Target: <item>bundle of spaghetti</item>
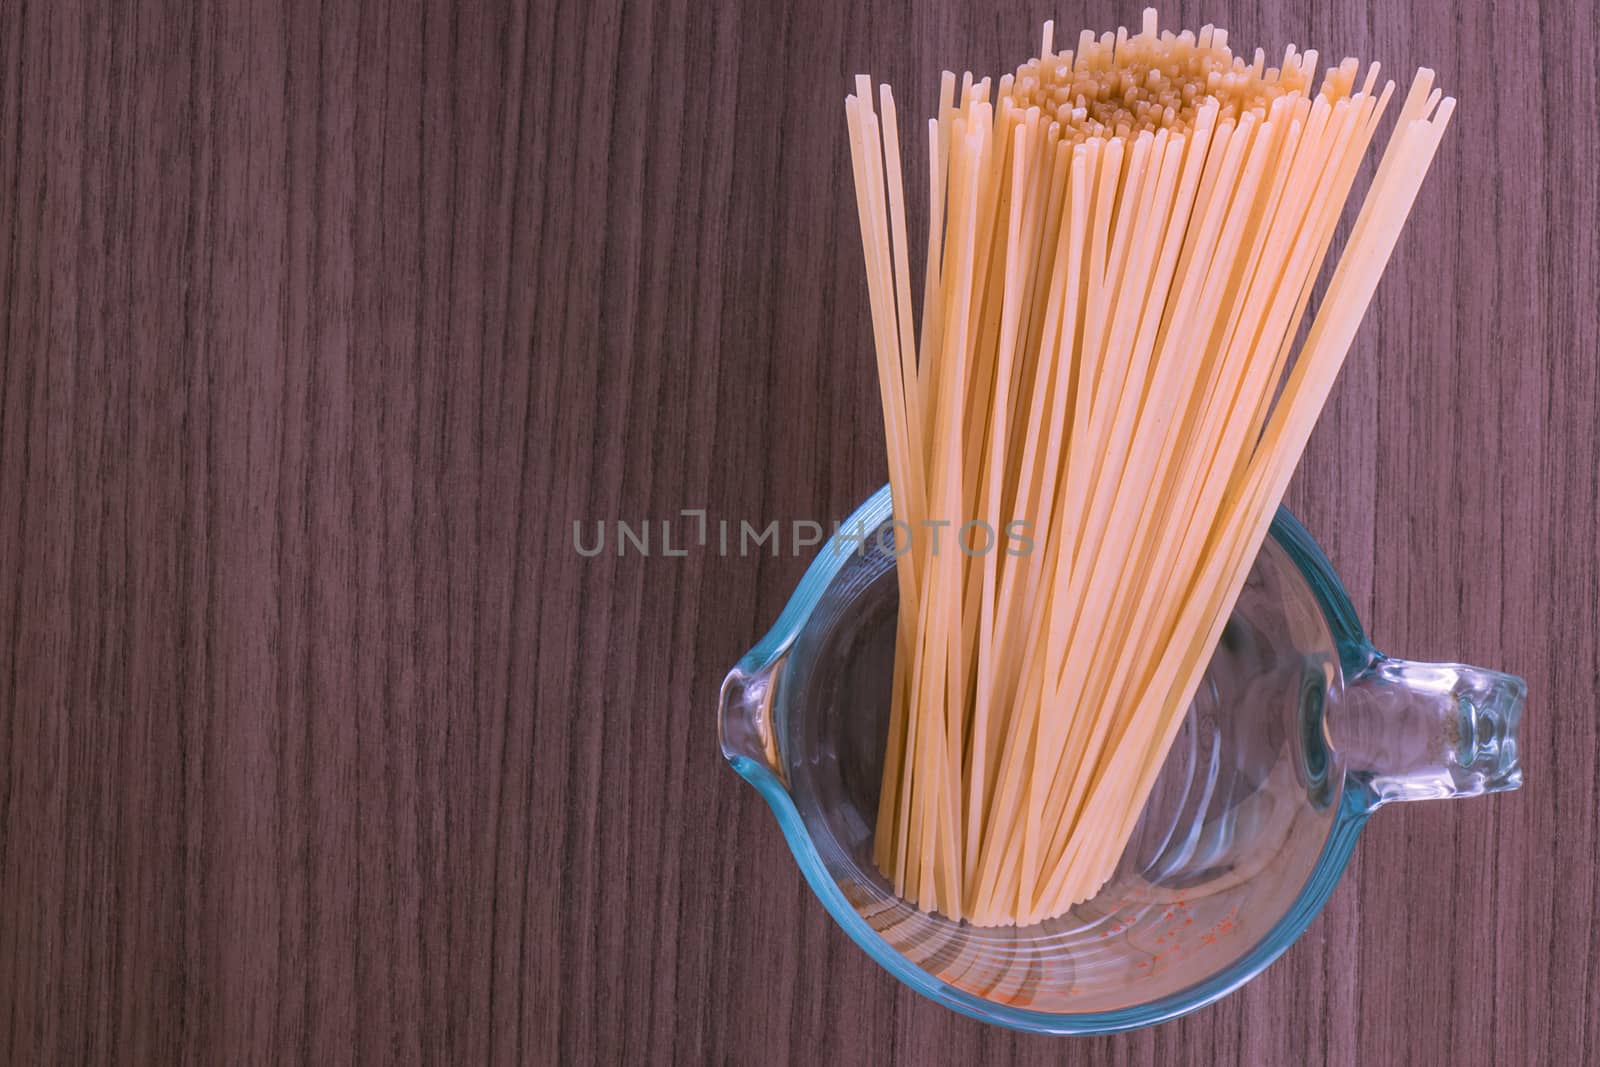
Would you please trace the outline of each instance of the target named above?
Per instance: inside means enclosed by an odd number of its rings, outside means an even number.
[[[928,227],[919,319],[913,308],[904,173],[893,93],[861,76],[846,106],[892,485],[900,601],[893,695],[873,858],[899,893],[923,908],[984,925],[1039,922],[1093,896],[1113,874],[1343,360],[1454,106],[1418,71],[1303,343],[1293,345],[1361,163],[1394,89],[1351,58],[1317,76],[1317,53],[1289,47],[1277,67],[1231,54],[1223,29],[1162,33],[1149,10],[1139,33],[1083,34],[1074,49],[1055,51],[1048,22],[1039,56],[998,81],[943,75],[938,114],[927,122]]]

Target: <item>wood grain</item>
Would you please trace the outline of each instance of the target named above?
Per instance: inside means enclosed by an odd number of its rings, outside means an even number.
[[[721,764],[712,717],[720,676],[774,619],[804,559],[576,555],[572,520],[659,519],[693,507],[733,519],[841,518],[885,476],[840,100],[860,69],[896,84],[906,113],[926,114],[941,66],[999,72],[1027,54],[1047,13],[1072,30],[1132,19],[1131,7],[717,0],[251,4],[0,2],[0,1051],[4,1063],[601,1063],[1574,1064],[1600,1061],[1600,471],[1595,20],[1577,4],[1179,4],[1165,19],[1227,24],[1237,40],[1378,57],[1397,72],[1426,61],[1462,100],[1455,124],[1290,499],[1338,563],[1374,636],[1393,652],[1495,665],[1530,679],[1523,792],[1474,803],[1401,806],[1375,818],[1327,911],[1288,954],[1243,991],[1183,1021],[1123,1037],[1059,1041],[987,1029],[913,997],[854,948],[810,896],[762,802]]]

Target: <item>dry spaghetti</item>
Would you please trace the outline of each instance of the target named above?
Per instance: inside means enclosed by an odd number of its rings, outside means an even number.
[[[1048,22],[1040,55],[997,83],[944,74],[938,115],[928,121],[929,222],[919,330],[914,325],[903,166],[893,94],[862,76],[846,103],[896,521],[914,532],[937,520],[982,519],[992,531],[1027,522],[1032,553],[936,551],[936,539],[913,536],[898,566],[901,621],[874,858],[898,892],[925,908],[979,924],[1028,923],[1059,914],[1094,894],[1112,875],[1416,195],[1454,105],[1419,70],[1303,344],[1290,352],[1337,223],[1393,86],[1349,58],[1316,79],[1317,53],[1289,48],[1277,66],[1232,55],[1222,29],[1160,33],[1150,10],[1139,34],[1082,34],[1075,49],[1055,52]]]

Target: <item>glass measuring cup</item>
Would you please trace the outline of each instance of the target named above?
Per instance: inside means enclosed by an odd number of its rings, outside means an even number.
[[[1391,801],[1471,796],[1520,786],[1516,733],[1526,686],[1513,676],[1456,664],[1423,664],[1383,656],[1369,644],[1337,576],[1315,542],[1287,511],[1280,510],[1115,875],[1098,895],[1057,918],[1025,927],[980,928],[922,912],[896,895],[870,859],[889,705],[897,598],[889,536],[826,543],[772,629],[727,676],[720,693],[719,736],[724,755],[770,804],[806,879],[835,920],[876,961],[919,992],[966,1015],[1024,1030],[1062,1034],[1115,1032],[1173,1019],[1224,996],[1260,972],[1299,936],[1326,902],[1370,813]],[[887,486],[860,507],[842,529],[878,531],[891,519]]]

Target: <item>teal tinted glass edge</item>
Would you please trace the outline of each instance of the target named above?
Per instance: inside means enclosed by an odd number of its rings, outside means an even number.
[[[1101,1013],[1052,1013],[995,1004],[940,981],[898,953],[851,906],[826,869],[787,790],[771,770],[754,760],[729,752],[730,765],[767,801],[808,884],[833,918],[869,957],[915,991],[963,1015],[1021,1031],[1066,1035],[1104,1034],[1137,1029],[1175,1019],[1218,1001],[1253,978],[1284,953],[1318,915],[1346,867],[1370,809],[1363,789],[1347,787],[1341,794],[1339,813],[1317,865],[1289,911],[1256,945],[1229,968],[1195,985],[1145,1004]],[[1367,641],[1343,586],[1320,548],[1293,515],[1280,506],[1269,534],[1284,547],[1315,592],[1339,649],[1342,671],[1348,675],[1364,667],[1376,654]],[[850,553],[828,539],[770,631],[739,663],[735,670],[754,674],[786,651]],[[874,530],[891,516],[889,486],[884,486],[852,513],[843,528]]]

